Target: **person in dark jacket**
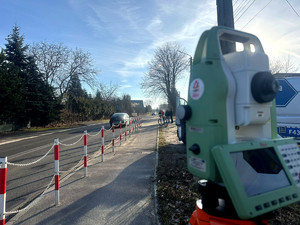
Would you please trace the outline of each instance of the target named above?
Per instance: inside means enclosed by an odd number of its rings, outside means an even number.
[[[170,111],[167,109],[165,113],[166,119],[169,124],[170,121],[170,117],[169,119],[170,115]]]
[[[170,108],[169,112],[171,121],[172,124],[173,122],[173,112],[171,108]]]

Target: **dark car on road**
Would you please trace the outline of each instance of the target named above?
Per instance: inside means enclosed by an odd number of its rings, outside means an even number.
[[[110,121],[110,126],[115,125],[115,127],[119,127],[120,123],[122,124],[122,128],[123,127],[125,126],[125,122],[129,123],[130,118],[128,114],[126,113],[115,113],[111,116]]]

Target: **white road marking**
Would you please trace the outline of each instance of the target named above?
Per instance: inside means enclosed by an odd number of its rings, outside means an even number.
[[[0,143],[0,145],[2,145],[16,142],[24,140],[31,139],[39,137],[40,136],[30,136],[32,137],[28,137],[17,139],[12,140]]]
[[[78,127],[76,128],[72,128],[68,129],[60,130],[56,132],[54,132],[46,133],[35,136],[21,138],[12,140],[6,141],[0,143],[0,146],[6,144],[8,144],[21,141],[31,139],[33,139],[38,137],[50,135],[56,133],[60,133],[71,130],[75,129],[79,128]],[[85,127],[97,125],[99,124],[93,124],[84,126],[82,127]]]

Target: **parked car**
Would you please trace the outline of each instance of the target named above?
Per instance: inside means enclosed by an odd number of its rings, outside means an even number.
[[[123,128],[125,126],[125,122],[129,123],[130,118],[128,114],[126,113],[115,113],[111,116],[110,121],[110,126],[115,125],[115,127],[119,126],[121,122]]]

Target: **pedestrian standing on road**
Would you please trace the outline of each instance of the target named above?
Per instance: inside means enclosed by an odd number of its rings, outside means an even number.
[[[170,119],[169,121],[170,111],[167,109],[165,114],[167,123],[169,123]]]
[[[159,112],[162,123],[166,122],[165,121],[164,116],[164,111],[163,110],[159,110],[161,111]]]
[[[170,111],[171,123],[173,123],[173,112],[171,107],[170,109],[169,113]]]

